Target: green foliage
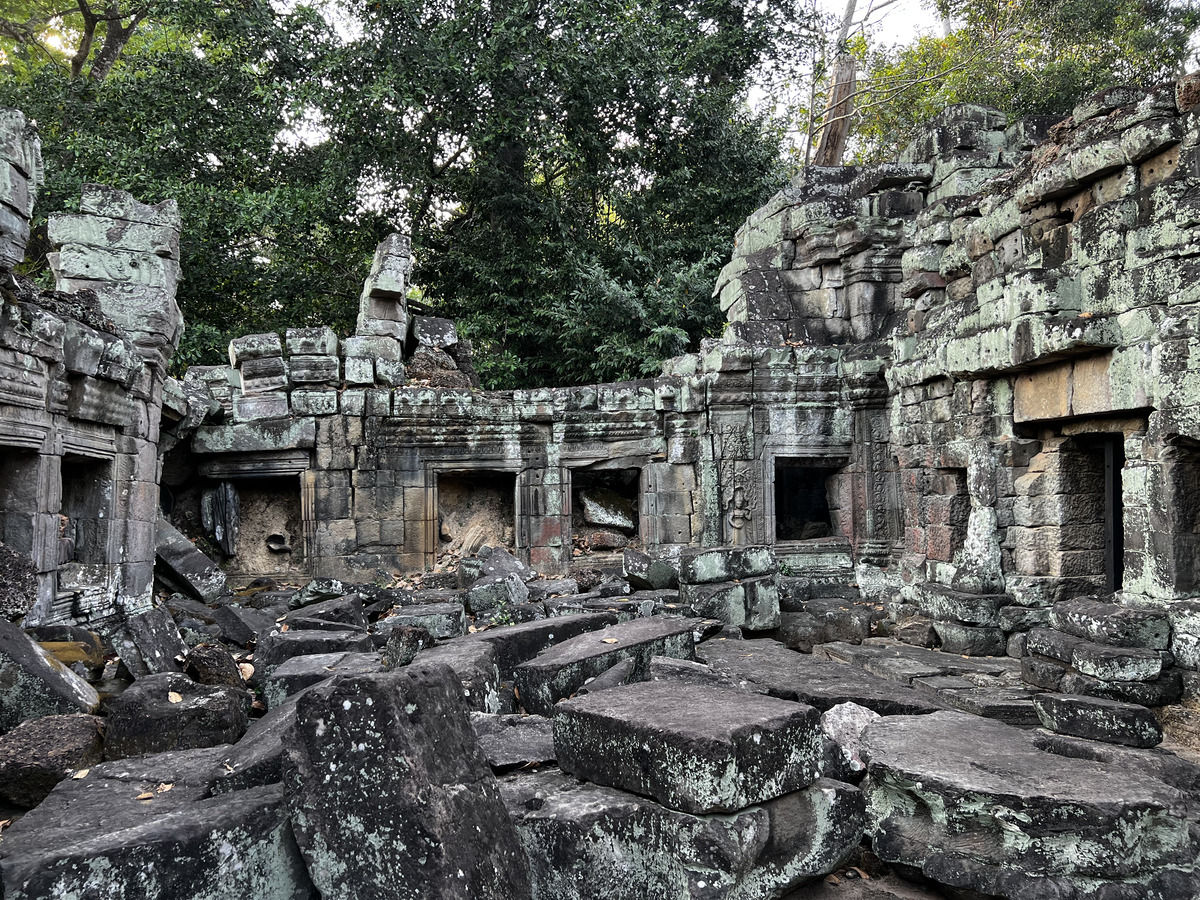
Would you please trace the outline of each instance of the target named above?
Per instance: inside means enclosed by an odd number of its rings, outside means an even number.
[[[1066,116],[1080,99],[1117,84],[1148,86],[1173,77],[1187,60],[1191,36],[1200,21],[1195,4],[1170,0],[942,0],[937,7],[958,25],[948,37],[921,37],[908,46],[877,52],[869,57],[856,131],[859,161],[893,158],[924,120],[952,103],[969,102],[998,107],[1015,119],[1030,115]]]
[[[721,324],[708,291],[737,225],[782,182],[777,136],[747,114],[741,101],[751,73],[763,58],[800,39],[786,27],[798,25],[790,6],[723,0],[517,0],[513,2],[384,0],[358,6],[363,37],[344,45],[321,75],[330,90],[318,100],[335,140],[380,186],[376,202],[383,215],[411,230],[418,264],[416,276],[433,308],[457,319],[480,353],[477,364],[484,383],[496,386],[583,382],[648,374]]]
[[[0,103],[23,109],[40,126],[48,177],[38,211],[72,209],[84,182],[112,183],[147,202],[177,198],[184,222],[181,303],[188,326],[174,366],[220,362],[229,336],[322,323],[351,332],[361,283],[374,246],[394,229],[412,234],[424,306],[456,318],[477,346],[477,367],[488,386],[583,382],[646,375],[722,324],[710,287],[738,226],[782,181],[777,130],[745,111],[745,90],[756,67],[806,41],[805,21],[784,0],[369,0],[330,3],[352,36],[341,38],[310,8],[258,0],[122,0],[122,19],[96,24],[86,66],[71,65],[86,43],[84,14],[40,18],[41,0],[0,4]],[[28,268],[46,278],[44,221],[39,221]],[[97,59],[118,24],[123,41],[111,65],[98,68]],[[2,23],[32,22],[25,32]]]

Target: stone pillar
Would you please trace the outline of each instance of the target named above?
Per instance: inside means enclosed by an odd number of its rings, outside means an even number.
[[[399,234],[391,234],[377,248],[371,270],[360,298],[360,307],[356,331],[358,335],[392,337],[402,341],[406,338],[408,323],[406,303],[407,278],[412,268],[410,238]]]
[[[851,541],[854,548],[856,561],[879,567],[886,566],[900,533],[897,487],[897,473],[893,470],[888,433],[888,390],[882,376],[882,364],[870,364],[853,373],[847,372],[843,394],[852,412],[856,458],[852,461],[850,473],[852,497],[850,515],[852,527]]]

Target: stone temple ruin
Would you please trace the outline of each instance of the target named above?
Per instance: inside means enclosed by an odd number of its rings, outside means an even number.
[[[643,382],[482,392],[454,323],[408,310],[409,242],[397,234],[380,245],[363,291],[355,335],[309,327],[233,340],[227,365],[166,372],[181,332],[178,210],[85,185],[79,213],[50,219],[56,291],[7,275],[0,328],[0,562],[6,623],[0,623],[0,797],[19,811],[0,839],[4,897],[207,898],[952,898],[1196,900],[1200,878],[1200,77],[1144,92],[1113,88],[1082,103],[1068,120],[1009,123],[993,110],[958,106],[939,114],[894,164],[805,171],[745,223],[717,286],[726,332]],[[0,267],[21,262],[41,167],[38,143],[17,111],[0,115]]]

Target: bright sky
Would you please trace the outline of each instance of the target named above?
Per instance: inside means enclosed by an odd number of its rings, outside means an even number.
[[[936,33],[941,28],[936,15],[919,0],[895,0],[889,4],[884,0],[856,0],[855,22],[860,22],[865,15],[869,16],[869,30],[876,40],[889,44],[909,42],[918,32]],[[846,10],[846,0],[819,0],[821,11],[840,20]]]

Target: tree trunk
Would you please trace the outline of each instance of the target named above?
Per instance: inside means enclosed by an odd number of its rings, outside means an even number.
[[[831,89],[814,162],[817,166],[840,166],[845,153],[854,106],[853,97],[856,86],[856,62],[850,54],[842,53],[837,57],[833,68]]]

